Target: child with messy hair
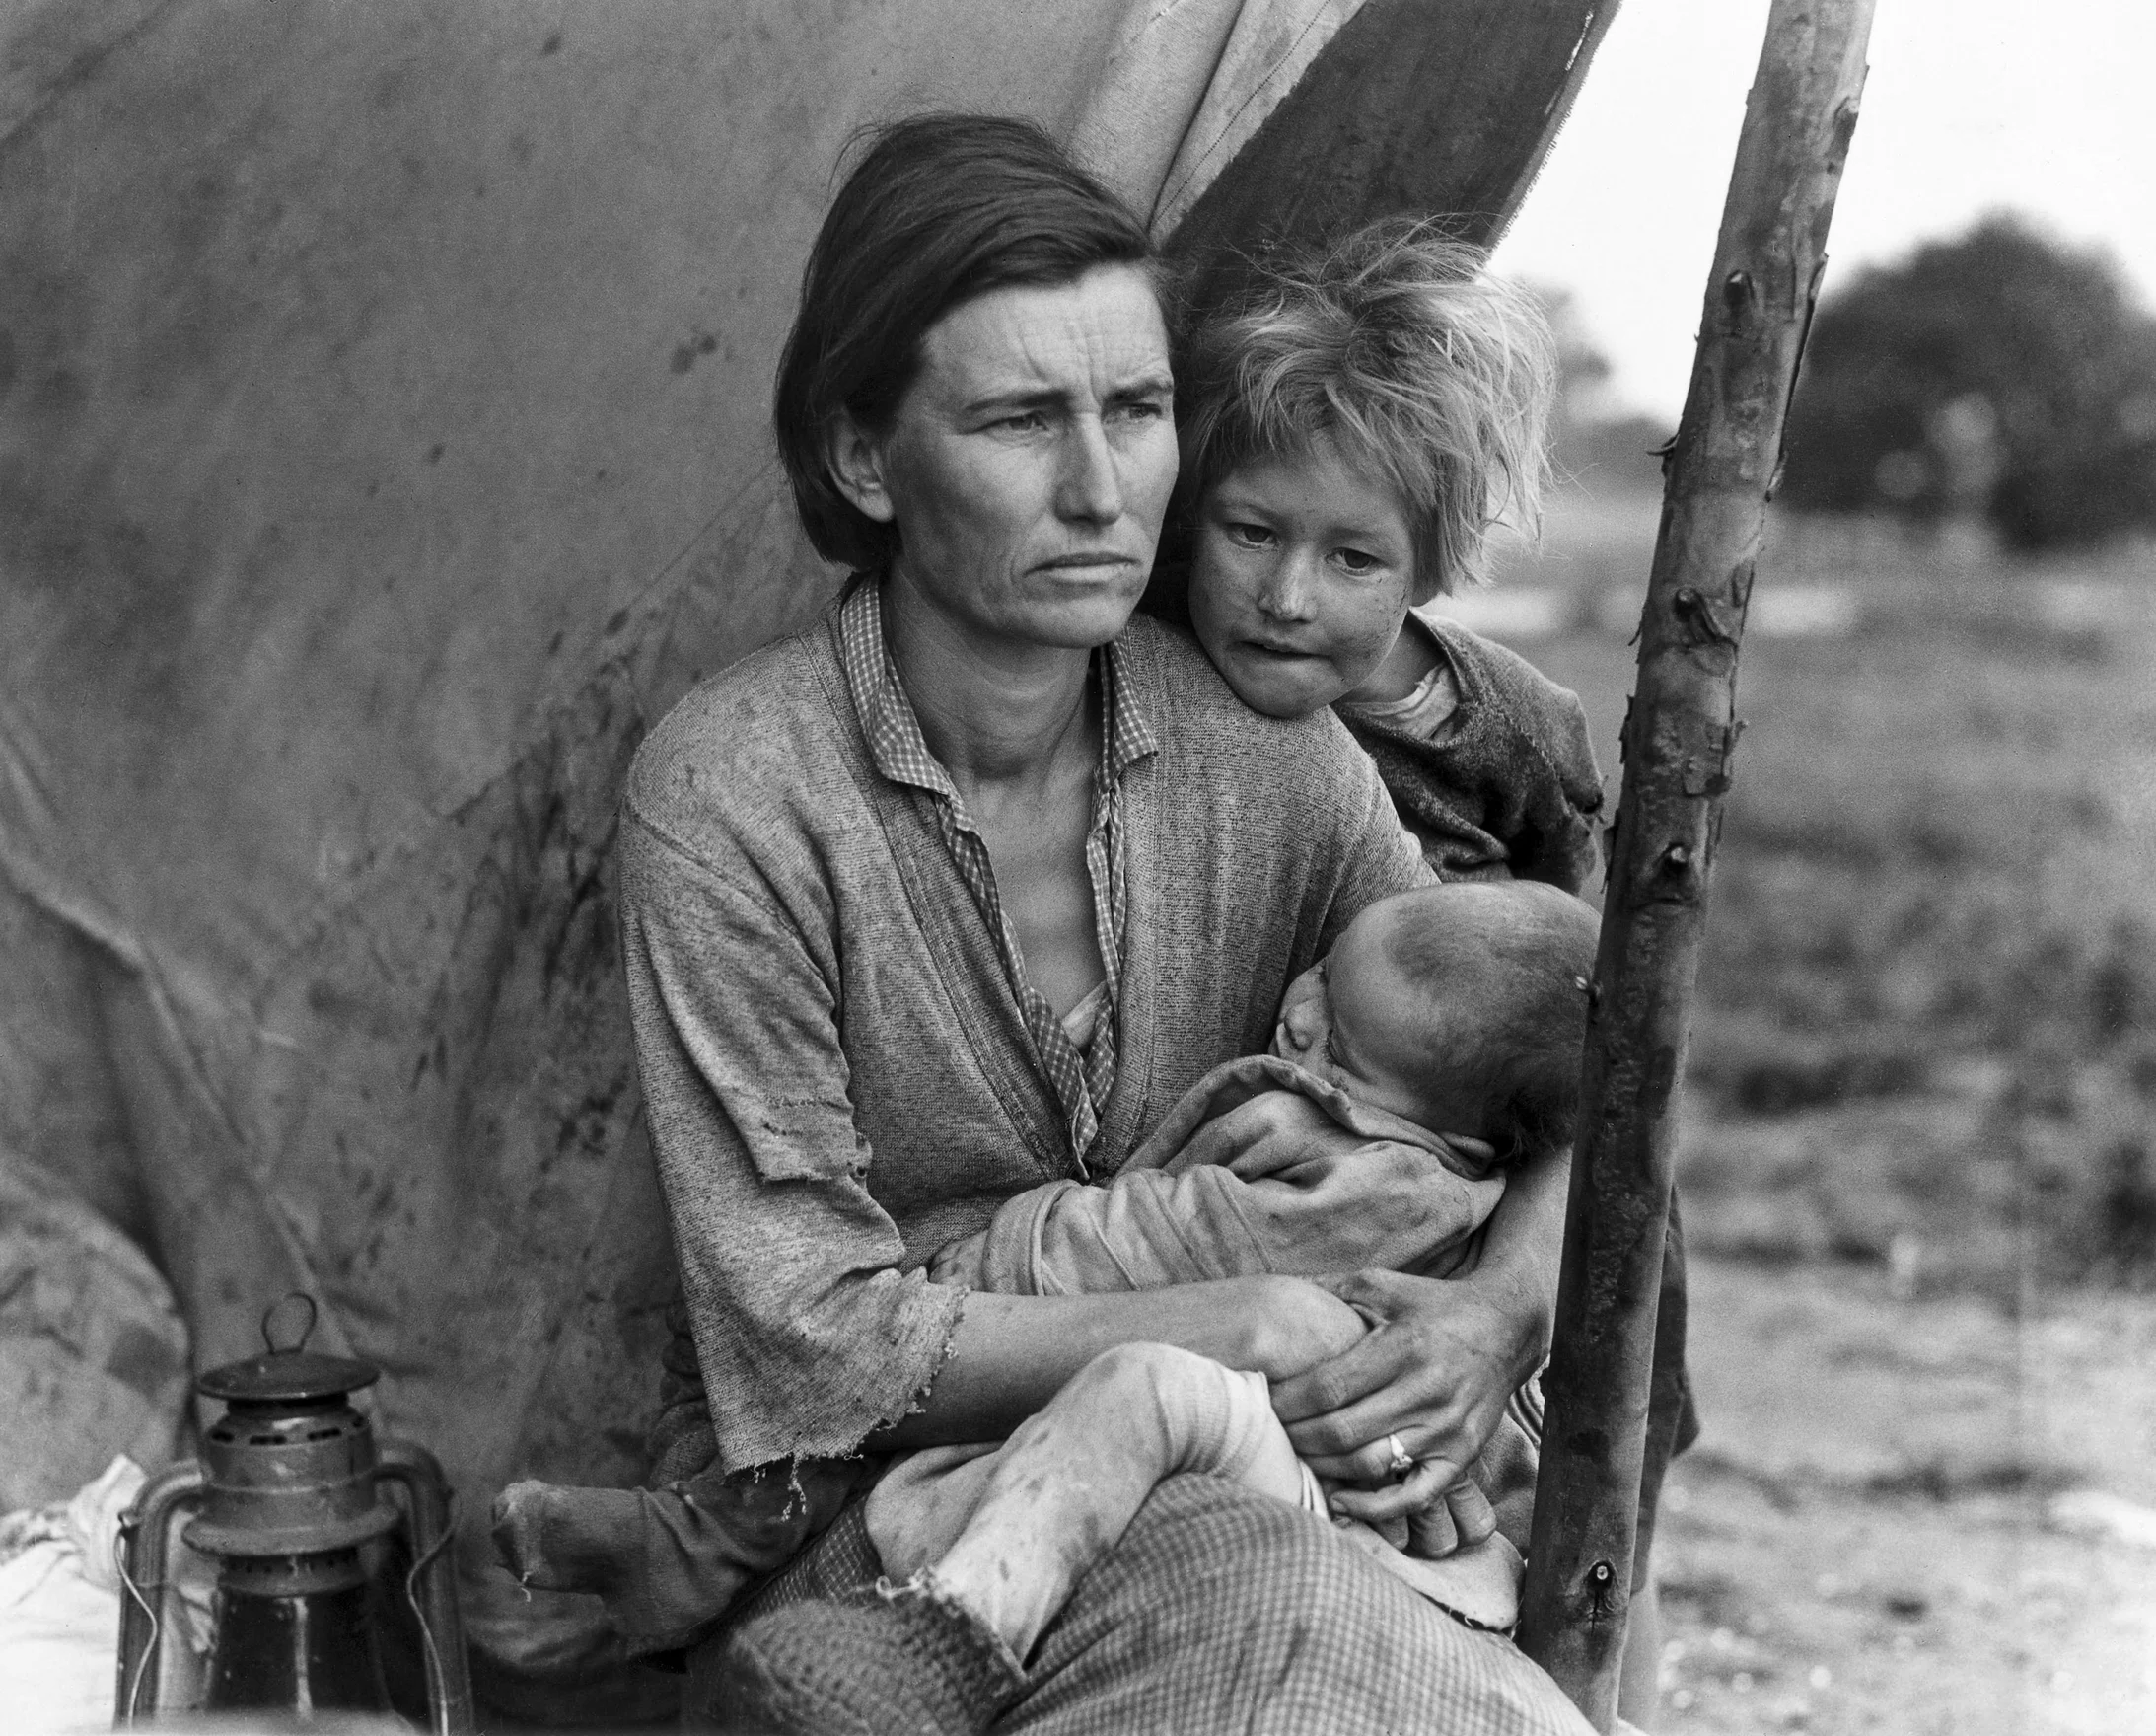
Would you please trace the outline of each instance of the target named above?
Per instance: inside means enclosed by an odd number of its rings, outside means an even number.
[[[1442,879],[1508,873],[1578,891],[1594,868],[1601,784],[1581,704],[1523,659],[1422,607],[1486,579],[1493,527],[1534,530],[1547,467],[1545,439],[1555,375],[1554,342],[1531,295],[1484,270],[1480,251],[1444,240],[1430,225],[1396,222],[1366,228],[1327,253],[1263,274],[1243,303],[1202,321],[1187,337],[1176,373],[1183,455],[1177,519],[1188,550],[1188,619],[1208,656],[1242,700],[1266,716],[1297,717],[1330,705],[1376,761],[1401,814]]]
[[[1376,1266],[1439,1277],[1468,1270],[1512,1163],[1570,1142],[1598,919],[1580,900],[1544,885],[1435,885],[1379,901],[1361,911],[1327,957],[1288,987],[1268,1053],[1227,1062],[1199,1080],[1106,1186],[1051,1182],[1004,1201],[985,1228],[938,1253],[931,1277],[1002,1293],[1096,1293],[1261,1273],[1322,1277]],[[1423,1512],[1380,1527],[1357,1518],[1368,1492],[1319,1480],[1272,1411],[1266,1380],[1172,1346],[1139,1342],[1104,1351],[1005,1442],[926,1449],[898,1459],[868,1495],[866,1521],[888,1587],[770,1624],[746,1623],[729,1665],[736,1707],[758,1729],[982,1729],[1025,1683],[1024,1662],[1082,1575],[1114,1546],[1152,1488],[1172,1474],[1215,1475],[1317,1515],[1412,1590],[1473,1627],[1511,1628],[1533,1490],[1532,1411],[1510,1413],[1497,1440]],[[854,1678],[803,1689],[826,1646],[855,1660]],[[1276,1113],[1253,1119],[1233,1112],[1261,1099]]]

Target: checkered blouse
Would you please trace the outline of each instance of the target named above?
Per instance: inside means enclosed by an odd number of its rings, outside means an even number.
[[[1126,882],[1120,797],[1121,778],[1131,764],[1159,751],[1159,743],[1131,696],[1120,645],[1113,641],[1094,657],[1103,702],[1102,757],[1095,780],[1085,858],[1093,897],[1097,940],[1106,975],[1105,997],[1083,1049],[1074,1045],[1050,1004],[1028,980],[1019,944],[1001,904],[986,844],[947,772],[928,748],[884,637],[877,580],[856,580],[839,608],[839,642],[847,680],[877,770],[886,778],[918,791],[931,805],[944,841],[997,946],[1008,983],[1023,1013],[1038,1066],[1056,1094],[1079,1166],[1095,1138],[1116,1071],[1116,1008],[1121,975]]]

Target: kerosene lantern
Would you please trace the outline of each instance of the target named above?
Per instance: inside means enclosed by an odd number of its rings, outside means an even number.
[[[381,1377],[374,1364],[307,1351],[316,1317],[314,1299],[295,1292],[263,1316],[264,1353],[202,1374],[196,1390],[228,1407],[203,1437],[201,1460],[172,1466],[148,1482],[121,1526],[124,1568],[115,1727],[127,1728],[158,1718],[158,1640],[168,1630],[167,1543],[177,1513],[194,1509],[182,1534],[187,1545],[218,1561],[204,1712],[264,1712],[304,1722],[319,1713],[391,1711],[365,1546],[404,1527],[412,1563],[402,1589],[419,1624],[433,1732],[445,1736],[472,1731],[472,1705],[454,1577],[448,1485],[433,1455],[414,1443],[376,1436],[368,1419],[348,1400]],[[271,1330],[278,1314],[297,1302],[307,1318],[294,1342],[280,1347]],[[401,1513],[381,1484],[401,1485],[408,1509]]]

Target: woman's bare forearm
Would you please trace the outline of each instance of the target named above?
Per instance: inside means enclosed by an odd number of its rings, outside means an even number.
[[[1487,1222],[1482,1250],[1474,1271],[1457,1280],[1479,1289],[1515,1323],[1519,1338],[1514,1349],[1522,1382],[1547,1357],[1559,1274],[1571,1160],[1569,1148],[1532,1158],[1509,1173],[1503,1196]]]
[[[1336,1299],[1300,1279],[1237,1278],[1116,1294],[1040,1297],[970,1293],[946,1361],[915,1410],[865,1442],[870,1451],[1002,1438],[1055,1395],[1069,1378],[1103,1351],[1125,1342],[1161,1342],[1204,1355],[1235,1369],[1253,1369],[1278,1379],[1350,1344],[1365,1330],[1359,1317]]]

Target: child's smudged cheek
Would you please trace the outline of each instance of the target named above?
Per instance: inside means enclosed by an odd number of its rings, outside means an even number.
[[[1229,473],[1208,489],[1200,510],[1189,596],[1192,624],[1207,654],[1245,703],[1270,716],[1304,716],[1353,692],[1373,675],[1399,637],[1414,580],[1413,539],[1406,513],[1388,484],[1350,466],[1330,440],[1321,436],[1304,452],[1255,461]]]

